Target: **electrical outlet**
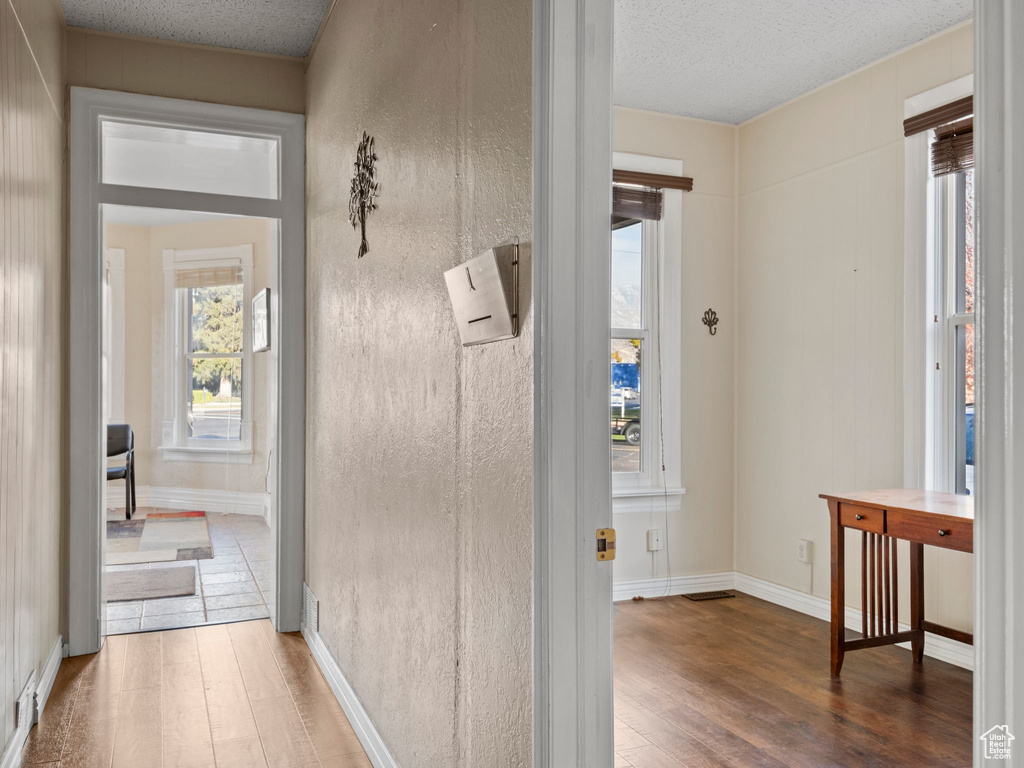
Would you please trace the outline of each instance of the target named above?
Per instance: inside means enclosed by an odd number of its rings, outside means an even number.
[[[803,563],[809,564],[813,563],[813,542],[809,540],[800,540],[798,544],[798,560]]]
[[[652,552],[660,550],[664,548],[662,530],[660,529],[649,529],[647,532],[647,549]]]

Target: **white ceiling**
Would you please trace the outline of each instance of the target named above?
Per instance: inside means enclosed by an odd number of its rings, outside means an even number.
[[[619,105],[737,124],[971,17],[973,0],[615,0],[615,57],[614,102]]]
[[[308,53],[330,0],[62,0],[65,16],[69,26],[86,28],[131,35],[301,57]]]

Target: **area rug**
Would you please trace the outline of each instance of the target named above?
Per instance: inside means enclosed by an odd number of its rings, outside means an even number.
[[[107,565],[112,565],[183,560],[209,559],[213,557],[213,550],[205,511],[153,511],[142,517],[131,520],[107,520]]]
[[[191,595],[195,594],[195,566],[190,565],[132,570],[113,571],[106,573],[107,602],[134,601]]]

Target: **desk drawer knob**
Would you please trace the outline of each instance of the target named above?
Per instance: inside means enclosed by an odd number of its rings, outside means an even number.
[[[860,520],[864,519],[864,516],[860,514],[856,514],[855,517],[856,520]]]
[[[941,529],[938,531],[938,535],[941,537],[948,535],[949,531],[948,531]]]

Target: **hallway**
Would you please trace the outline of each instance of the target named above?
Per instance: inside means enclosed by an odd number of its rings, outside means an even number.
[[[33,730],[23,754],[24,765],[57,768],[244,768],[273,767],[370,768],[370,763],[300,634],[277,634],[268,620],[110,637],[99,654],[64,659],[39,724]]]

